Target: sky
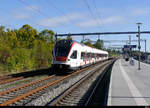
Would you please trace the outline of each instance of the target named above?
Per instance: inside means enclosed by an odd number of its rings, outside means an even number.
[[[137,31],[138,29],[136,23],[141,21],[140,31],[150,31],[150,0],[0,0],[0,25],[3,25],[8,28],[15,29],[13,28],[19,29],[23,24],[28,24],[37,29],[39,32],[45,29],[53,30],[56,34],[67,33],[83,33],[106,32],[116,32]],[[101,35],[99,39],[108,40],[128,40],[130,35]],[[150,34],[141,34],[141,39],[147,39],[147,51],[150,52]],[[121,42],[110,43],[104,43],[105,47],[115,46],[119,45],[123,45],[127,43]],[[90,39],[95,42],[98,38],[98,36],[85,36],[86,39]],[[141,50],[145,52],[145,43],[141,41]],[[82,37],[76,36],[73,39],[80,42],[82,39]],[[135,34],[131,35],[131,40],[138,40]],[[132,42],[131,44],[137,45],[137,42]]]

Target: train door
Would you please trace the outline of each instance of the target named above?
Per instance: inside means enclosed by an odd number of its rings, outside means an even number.
[[[71,56],[70,57],[71,61],[71,65],[74,69],[75,68],[77,67],[77,57],[78,53],[77,55],[77,50],[74,50]]]

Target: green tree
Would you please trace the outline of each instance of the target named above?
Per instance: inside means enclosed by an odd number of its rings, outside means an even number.
[[[95,48],[100,49],[102,50],[104,45],[103,44],[103,40],[99,40],[99,38],[94,45]]]
[[[85,42],[82,43],[88,46],[91,47],[95,48],[94,47],[90,39],[89,39]]]
[[[25,71],[30,70],[43,68],[48,67],[51,65],[52,55],[52,50],[54,46],[55,41],[54,38],[55,35],[53,31],[45,29],[39,33],[38,32],[36,29],[27,24],[26,24],[21,27],[21,28],[12,30],[8,28],[6,30],[4,26],[0,26],[0,75],[4,75],[9,74],[12,72],[16,73],[17,72]]]
[[[73,40],[70,34],[67,36],[67,40]]]
[[[0,26],[0,36],[4,36],[5,30],[5,26]]]
[[[31,27],[30,25],[26,24],[27,25],[23,25],[17,32],[17,37],[19,41],[20,39],[20,45],[21,43],[22,47],[31,48],[33,45],[33,41],[38,35],[38,34],[37,30]]]
[[[53,31],[51,30],[46,29],[44,30],[39,33],[40,39],[41,39],[48,42],[54,43],[55,41],[54,37],[55,39],[54,35],[55,37],[55,35]]]
[[[7,44],[9,44],[11,48],[13,48],[17,47],[17,43],[18,43],[16,32],[13,30],[9,30],[11,29],[7,28],[7,34],[8,40],[9,40]]]

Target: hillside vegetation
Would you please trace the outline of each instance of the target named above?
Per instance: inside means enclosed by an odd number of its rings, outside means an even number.
[[[51,66],[52,56],[52,50],[54,46],[55,42],[55,33],[51,30],[46,29],[39,32],[34,28],[27,24],[26,24],[21,27],[21,28],[12,30],[3,26],[0,26],[0,76],[5,75],[32,70],[42,69],[43,68],[47,68]],[[103,50],[107,50],[103,48],[103,41],[98,39],[93,45],[90,40],[86,41],[82,41],[80,42],[91,47]],[[111,52],[111,55],[115,55],[117,53],[109,51],[110,54]],[[68,39],[72,39],[72,37],[70,35],[66,38]],[[59,41],[62,38],[58,38]]]
[[[10,30],[10,29],[3,27],[5,26],[0,26],[0,76],[12,73],[15,73],[23,71],[32,70],[48,67],[51,65],[52,53],[52,49],[54,45],[54,32],[50,30],[45,29],[39,33],[36,29],[32,28],[31,26],[26,24],[27,25],[24,25],[19,29]]]

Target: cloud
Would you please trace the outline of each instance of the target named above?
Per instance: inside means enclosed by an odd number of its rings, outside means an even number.
[[[34,11],[32,10],[40,11],[40,6],[36,5],[29,5],[31,6],[27,6],[23,8],[24,10],[29,11]]]
[[[27,19],[33,17],[29,14],[19,13],[17,13],[13,16],[17,19]]]
[[[149,15],[150,13],[150,8],[133,8],[135,9],[131,9],[131,14],[135,16],[140,16]]]
[[[14,13],[12,14],[15,19],[28,19],[32,17],[33,15],[33,11],[39,11],[40,13],[40,7],[37,5],[29,5],[31,6],[20,7],[22,8],[18,8],[12,12]]]
[[[91,19],[93,20],[88,20],[78,23],[77,26],[84,27],[95,27],[99,26],[99,23],[97,22],[100,22],[104,25],[116,24],[120,24],[124,22],[125,19],[123,17],[119,16],[112,16],[107,18],[101,19],[96,19],[98,20]]]
[[[71,14],[67,14],[64,16],[59,16],[51,18],[44,19],[38,22],[41,22],[39,24],[43,26],[52,27],[60,26],[60,25],[68,23],[72,21],[78,20],[83,18],[83,15],[78,13],[75,13]]]

